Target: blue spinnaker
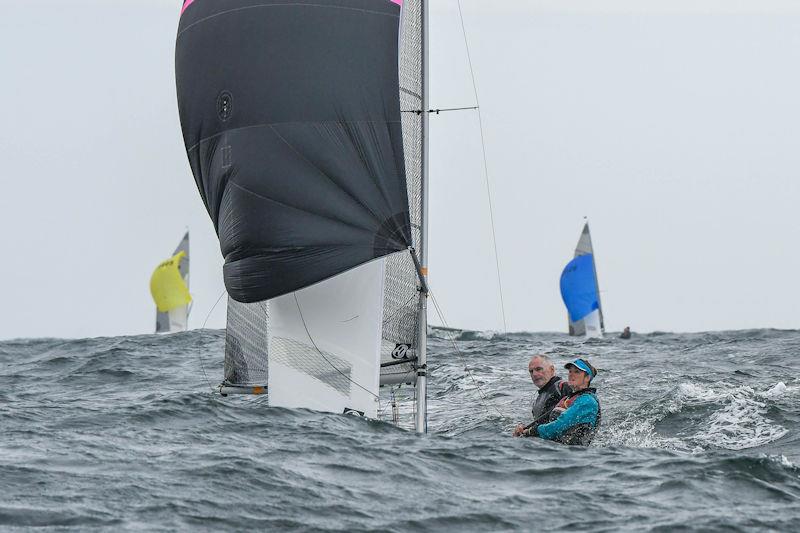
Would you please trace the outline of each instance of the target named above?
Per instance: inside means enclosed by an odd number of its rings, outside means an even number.
[[[567,264],[562,273],[560,283],[561,295],[567,309],[572,323],[582,319],[593,311],[599,308],[597,287],[592,254],[585,254],[575,258]]]

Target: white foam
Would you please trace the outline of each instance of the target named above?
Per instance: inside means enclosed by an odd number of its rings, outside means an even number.
[[[787,390],[787,386],[783,382],[779,382],[768,390],[760,395],[764,397],[770,399],[776,399],[785,394]]]
[[[775,461],[780,463],[783,466],[795,469],[799,468],[793,463],[785,456],[783,455],[778,456],[780,457],[771,456],[771,459],[775,460]]]
[[[771,400],[787,400],[800,393],[800,384],[795,384],[787,385],[783,382],[779,382],[760,395],[764,398]]]
[[[710,391],[706,388],[693,383],[681,383],[678,388],[678,392],[680,397],[696,399],[701,399]]]
[[[621,423],[600,432],[598,445],[611,445],[609,444],[640,448],[658,448],[685,451],[691,451],[687,445],[679,439],[664,437],[658,434],[655,430],[653,420],[629,418]]]
[[[800,471],[800,467],[787,458],[785,455],[775,455],[761,454],[760,457],[764,458],[770,461],[778,464],[783,467],[796,471]]]
[[[768,408],[767,400],[784,397],[789,389],[782,381],[764,392],[758,392],[748,386],[731,387],[722,382],[715,388],[689,382],[679,384],[673,396],[662,404],[663,409],[649,416],[631,416],[611,428],[605,442],[637,447],[655,447],[694,452],[698,452],[711,447],[738,450],[760,446],[779,439],[789,431],[772,421],[766,415]],[[700,431],[684,439],[663,437],[655,429],[655,423],[671,413],[680,413],[685,406],[699,406],[718,407],[710,415]]]
[[[495,336],[501,335],[499,331],[493,330],[487,330],[483,331],[475,331],[474,334],[477,339],[486,340],[493,340]]]
[[[703,386],[688,382],[679,383],[675,396],[665,404],[666,412],[675,414],[681,411],[684,405],[701,405],[718,402],[723,395],[718,392]]]
[[[733,450],[738,450],[760,446],[776,440],[785,435],[789,431],[779,425],[774,423],[765,416],[767,411],[767,404],[755,398],[762,396],[750,387],[742,386],[715,393],[724,403],[723,407],[711,414],[708,424],[704,430],[692,436],[699,442],[709,446]]]

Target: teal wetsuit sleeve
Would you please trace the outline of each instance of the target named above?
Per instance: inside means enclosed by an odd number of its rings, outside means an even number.
[[[598,411],[598,404],[596,399],[592,395],[584,394],[577,398],[573,404],[554,421],[549,423],[538,426],[538,433],[541,438],[549,440],[554,440],[559,438],[570,428],[580,424],[589,424],[596,426]]]

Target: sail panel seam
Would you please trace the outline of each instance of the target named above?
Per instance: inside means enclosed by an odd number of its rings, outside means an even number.
[[[310,3],[292,2],[294,3],[266,4],[261,4],[250,6],[246,6],[219,12],[203,18],[188,25],[177,34],[176,40],[180,39],[182,34],[192,28],[214,18],[232,13],[251,9],[285,7],[304,7],[333,9],[338,10],[359,12],[371,15],[391,17],[399,19],[399,16],[391,13],[385,13],[358,8],[343,6],[334,6]]]
[[[364,231],[372,234],[373,232],[368,228],[361,227],[354,224],[319,213],[287,204],[283,202],[270,198],[266,197],[251,190],[239,184],[232,180],[231,179],[228,183],[251,195],[263,200],[277,204],[284,207],[305,213],[345,225],[349,227]]]
[[[292,145],[274,126],[269,126],[272,130],[283,143],[287,146],[305,162],[316,170],[361,207],[366,212],[379,224],[383,222],[379,216],[366,205],[347,190],[329,175]]]
[[[253,128],[271,127],[287,124],[355,124],[366,123],[393,124],[401,124],[402,120],[385,121],[387,120],[353,120],[349,121],[335,120],[324,120],[322,121],[288,121],[264,123],[248,125],[224,130],[217,133],[201,139],[187,149],[187,154],[194,151],[202,144],[217,138],[227,133],[237,132]]]

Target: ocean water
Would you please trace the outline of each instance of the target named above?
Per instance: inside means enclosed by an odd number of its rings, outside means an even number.
[[[688,334],[657,333],[584,342],[559,334],[503,334],[434,330],[430,339],[430,434],[421,436],[384,422],[348,416],[267,407],[267,397],[222,397],[211,390],[221,376],[224,331],[198,330],[166,336],[140,336],[75,340],[27,339],[0,342],[0,529],[42,527],[60,530],[160,530],[503,531],[507,530],[644,531],[792,531],[800,528],[800,331],[755,330]],[[527,422],[534,389],[527,375],[527,360],[533,352],[547,353],[561,365],[577,355],[587,356],[601,371],[595,382],[604,411],[602,431],[590,448],[568,447],[535,439],[511,438],[510,431],[517,422]]]

